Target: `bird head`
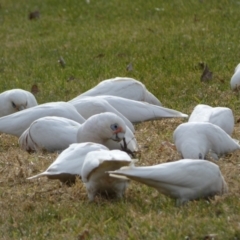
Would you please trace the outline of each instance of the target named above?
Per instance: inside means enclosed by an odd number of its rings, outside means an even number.
[[[85,142],[87,141],[99,143],[103,144],[109,140],[117,141],[118,142],[122,140],[124,138],[126,130],[126,125],[125,123],[120,117],[113,113],[107,112],[104,113],[96,114],[87,119],[82,125],[79,129],[77,134],[78,142]]]
[[[12,112],[15,112],[20,111],[26,109],[28,104],[27,99],[27,97],[25,93],[20,89],[13,89],[8,92],[9,106],[9,108],[12,108]]]
[[[201,145],[197,144],[196,144],[193,142],[189,142],[189,144],[187,144],[187,143],[182,146],[181,151],[182,157],[185,159],[205,159],[207,153],[207,149],[203,149]]]
[[[12,101],[12,107],[16,110],[14,111],[19,111],[23,110],[27,108],[27,101],[25,104],[21,104],[17,103],[16,105],[16,103]]]
[[[116,122],[112,124],[111,123],[110,127],[112,131],[113,134],[112,135],[111,139],[114,141],[120,142],[124,137],[125,133],[121,124],[117,122]]]

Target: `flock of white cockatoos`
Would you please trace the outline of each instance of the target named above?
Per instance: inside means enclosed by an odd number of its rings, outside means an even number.
[[[137,166],[137,161],[133,158],[133,153],[138,151],[138,145],[134,133],[134,123],[165,118],[173,118],[178,117],[187,118],[187,115],[178,111],[163,107],[160,101],[140,82],[131,78],[116,78],[101,81],[97,86],[67,102],[53,102],[38,105],[34,95],[27,91],[20,89],[9,90],[0,94],[0,132],[13,135],[19,137],[19,145],[21,149],[28,151],[38,151],[45,150],[51,152],[57,151],[61,152],[53,163],[43,172],[27,179],[33,179],[45,176],[51,179],[57,179],[64,183],[71,185],[75,182],[76,177],[81,178],[86,188],[89,200],[94,201],[96,195],[100,193],[112,194],[119,198],[123,196],[131,179],[155,188],[161,193],[176,199],[179,205],[191,200],[211,197],[215,195],[221,195],[227,192],[228,188],[219,168],[215,163],[205,160],[207,154],[217,160],[219,156],[240,149],[237,139],[230,138],[234,127],[234,117],[231,109],[224,107],[213,107],[201,104],[197,105],[190,116],[188,122],[180,124],[173,133],[173,140],[177,150],[181,154],[183,159],[177,161],[150,166]],[[238,65],[231,80],[232,89],[238,88],[240,84],[240,69]]]

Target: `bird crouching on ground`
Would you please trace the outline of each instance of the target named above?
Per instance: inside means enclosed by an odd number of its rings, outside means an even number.
[[[6,116],[25,109],[33,107],[38,105],[37,101],[35,97],[32,93],[22,89],[12,89],[1,93],[0,96],[0,117]]]
[[[215,195],[221,195],[227,192],[228,188],[219,168],[216,164],[205,160],[200,160],[184,159],[178,161],[159,164],[153,166],[139,167],[131,165],[114,171],[109,171],[110,176],[120,178],[133,180],[155,188],[161,193],[175,199],[178,206],[192,200],[211,197]]]
[[[118,198],[122,198],[124,194],[128,184],[128,180],[124,179],[114,178],[110,177],[107,171],[113,171],[122,167],[132,164],[132,161],[128,154],[122,151],[118,150],[103,150],[99,151],[92,151],[87,154],[82,167],[82,180],[86,187],[88,195],[89,201],[94,201],[96,194],[103,194],[107,196],[114,196]]]

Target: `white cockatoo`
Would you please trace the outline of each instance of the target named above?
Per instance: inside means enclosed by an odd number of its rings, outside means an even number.
[[[33,151],[46,150],[50,152],[57,151],[61,151],[67,148],[71,143],[93,142],[105,145],[110,149],[120,149],[124,147],[123,136],[127,145],[126,148],[135,153],[138,149],[136,139],[132,132],[118,116],[112,113],[103,113],[94,115],[88,119],[82,124],[80,124],[72,120],[60,117],[45,117],[35,120],[25,132],[19,137],[19,144],[22,149],[29,151]]]
[[[69,145],[73,143],[77,143],[77,132],[79,127],[81,127],[81,124],[77,122],[67,118],[51,116],[46,116],[48,117],[43,117],[36,120],[25,130],[19,138],[18,142],[21,149],[31,152],[32,151],[40,151],[45,150],[49,152],[61,151],[69,147]]]
[[[72,144],[60,154],[52,164],[43,172],[34,176],[27,178],[29,179],[33,179],[45,176],[49,178],[50,179],[59,179],[61,182],[69,184],[75,183],[76,176],[77,177],[81,178],[82,171],[82,167],[86,156],[89,152],[99,150],[97,151],[105,150],[109,150],[108,148],[100,144],[88,142],[84,142],[86,143],[76,143]]]
[[[119,179],[110,177],[107,171],[113,171],[122,167],[130,165],[132,161],[128,154],[122,151],[118,150],[103,150],[99,151],[98,150],[89,152],[86,156],[82,167],[81,176],[87,190],[89,200],[93,201],[95,197],[98,193],[103,193],[107,195],[112,195],[122,199],[128,184],[128,180],[124,179]]]
[[[240,146],[237,141],[231,138],[223,129],[216,125],[208,122],[188,122],[179,125],[175,130],[173,134],[173,140],[179,153],[181,154],[183,158],[205,159],[208,152],[217,161],[219,156],[220,156],[234,151],[240,149]]]
[[[215,195],[221,195],[227,192],[228,188],[219,168],[216,164],[205,160],[200,160],[185,159],[177,161],[159,164],[158,165],[150,166],[139,167],[132,165],[113,171],[109,171],[110,176],[115,177],[120,177],[126,179],[134,180],[147,185],[155,188],[161,193],[177,200],[177,205],[180,205],[188,201],[197,199],[202,198],[206,198],[211,197]]]
[[[42,104],[25,110],[23,111],[17,112],[10,115],[6,116],[0,118],[0,133],[5,133],[20,137],[23,132],[30,126],[33,121],[42,117],[49,116],[53,116],[64,117],[75,121],[81,124],[86,120],[78,113],[76,109],[72,104],[65,102],[52,102],[50,103]]]
[[[160,106],[162,105],[160,101],[150,92],[148,91],[143,83],[132,78],[122,77],[115,77],[117,78],[108,79],[101,82],[97,85],[91,89],[81,94],[74,99],[77,99],[82,98],[88,96],[92,97],[93,96],[108,95],[117,96],[128,99],[139,101],[148,102],[148,103]]]
[[[106,112],[104,113],[96,114],[89,118],[83,123],[81,128],[78,129],[77,136],[77,141],[78,143],[90,141],[94,138],[94,142],[102,144],[106,146],[110,149],[123,149],[125,142],[128,149],[133,152],[138,150],[136,139],[134,135],[131,131],[126,125],[122,118],[113,113]],[[125,138],[124,143],[123,138]]]
[[[231,109],[226,107],[212,107],[208,105],[202,104],[198,104],[194,109],[189,118],[188,122],[209,122],[218,126],[224,130],[225,132],[231,136],[234,129],[234,118],[233,113]]]
[[[145,121],[154,120],[165,118],[183,117],[184,118],[188,117],[188,115],[175,110],[155,105],[144,102],[133,100],[128,99],[120,97],[107,95],[103,95],[101,96],[89,97],[85,97],[82,99],[72,100],[68,102],[72,104],[77,108],[77,109],[80,114],[81,112],[81,107],[79,103],[82,101],[86,102],[88,101],[90,105],[92,103],[91,102],[95,101],[102,102],[103,105],[106,100],[114,109],[115,109],[120,113],[132,123],[137,123]],[[89,107],[89,111],[91,111],[91,107]]]
[[[133,124],[123,115],[108,103],[109,102],[102,98],[89,97],[85,97],[87,98],[81,98],[70,101],[68,102],[71,103],[76,108],[79,113],[80,114],[86,119],[96,114],[107,112],[111,112],[114,113],[123,119],[126,124],[134,134],[135,130]]]
[[[0,94],[0,117],[6,116],[25,109],[33,107],[38,105],[37,101],[35,97],[31,92],[21,89],[12,89],[10,90],[5,91],[1,93]]]

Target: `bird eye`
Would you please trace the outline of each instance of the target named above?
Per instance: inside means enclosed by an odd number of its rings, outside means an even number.
[[[16,106],[14,102],[12,102],[13,109],[14,108],[16,108]]]
[[[111,125],[111,129],[114,131],[118,129],[118,124],[116,123]]]

